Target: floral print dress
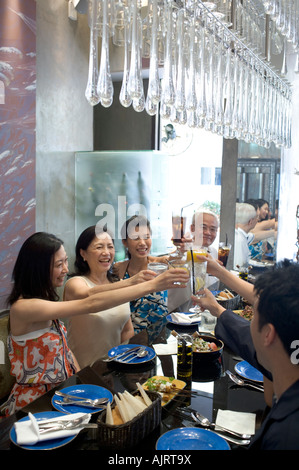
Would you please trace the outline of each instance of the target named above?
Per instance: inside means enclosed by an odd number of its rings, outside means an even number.
[[[13,387],[8,399],[1,407],[1,413],[8,416],[31,402],[75,373],[75,367],[72,354],[67,345],[66,338],[66,328],[62,322],[57,320],[52,322],[52,325],[48,328],[17,337],[10,335],[8,337],[8,351],[11,364],[11,375],[16,376],[16,382]]]

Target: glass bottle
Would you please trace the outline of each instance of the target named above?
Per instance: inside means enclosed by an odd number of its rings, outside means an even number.
[[[193,356],[192,347],[192,341],[193,343],[192,337],[188,334],[181,334],[177,336],[177,379],[182,380],[186,382],[191,381],[192,377],[192,360]]]

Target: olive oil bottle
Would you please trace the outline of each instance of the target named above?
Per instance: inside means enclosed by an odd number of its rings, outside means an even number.
[[[192,337],[187,334],[182,334],[176,337],[178,341],[177,352],[177,378],[181,380],[188,381],[192,379],[192,355],[193,357],[192,348]]]

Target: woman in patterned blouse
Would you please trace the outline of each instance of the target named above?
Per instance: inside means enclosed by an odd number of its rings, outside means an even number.
[[[152,244],[150,222],[144,217],[135,215],[126,221],[122,229],[122,241],[128,253],[128,259],[115,264],[116,271],[120,279],[126,279],[135,275],[140,271],[148,269],[148,263],[156,261],[167,263],[167,257],[154,257],[150,256],[150,251]],[[131,317],[135,334],[146,328],[150,341],[151,341],[159,334],[163,327],[167,322],[166,317],[168,313],[167,302],[167,291],[159,290],[130,301]]]
[[[8,346],[11,365],[11,374],[16,377],[16,382],[6,403],[1,406],[1,413],[7,416],[31,402],[51,388],[65,380],[79,369],[78,364],[67,344],[65,328],[60,319],[96,312],[125,303],[135,298],[157,290],[167,289],[174,286],[176,281],[186,282],[186,273],[182,270],[171,270],[140,284],[123,288],[121,283],[111,283],[105,290],[81,299],[60,302],[56,289],[63,286],[65,277],[68,272],[68,259],[62,241],[54,235],[42,232],[38,232],[30,236],[23,244],[18,255],[13,272],[14,285],[8,300],[10,308],[10,331],[8,339]],[[114,289],[113,296],[109,291]]]

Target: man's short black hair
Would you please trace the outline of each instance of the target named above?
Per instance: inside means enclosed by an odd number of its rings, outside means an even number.
[[[291,345],[294,340],[299,340],[299,264],[286,259],[274,265],[273,270],[270,270],[261,275],[256,279],[254,288],[258,298],[259,326],[260,328],[267,323],[272,323],[285,348],[290,356],[293,351]]]

